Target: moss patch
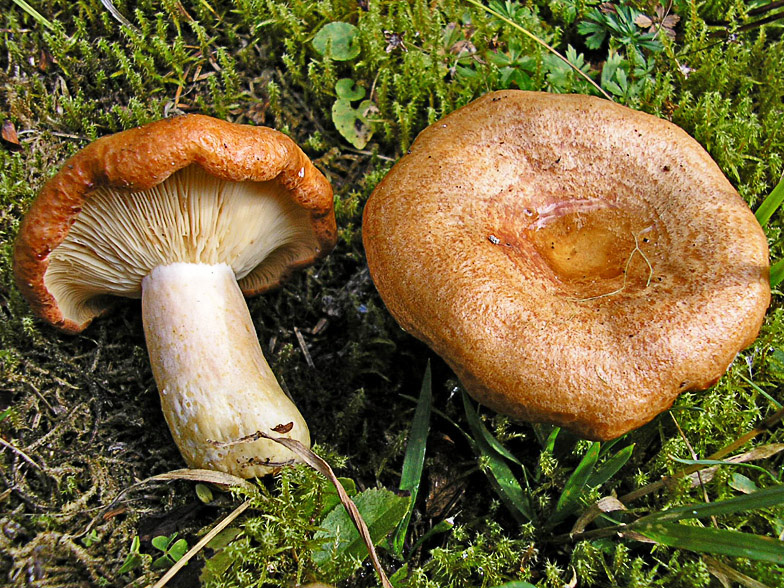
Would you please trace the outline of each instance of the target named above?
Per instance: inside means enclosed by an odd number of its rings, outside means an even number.
[[[249,303],[269,363],[309,421],[314,438],[342,475],[354,479],[359,488],[397,487],[414,401],[428,357],[434,361],[434,407],[424,485],[412,522],[405,563],[381,554],[399,586],[492,586],[515,580],[560,587],[576,575],[578,585],[711,585],[718,565],[696,553],[615,538],[554,542],[551,537],[568,532],[572,519],[551,531],[516,523],[490,487],[461,430],[468,427],[450,370],[393,323],[375,292],[364,263],[360,240],[362,205],[374,187],[423,127],[489,90],[509,87],[560,92],[595,91],[574,70],[503,20],[464,2],[305,0],[113,2],[131,26],[122,26],[98,0],[54,1],[36,6],[53,26],[47,29],[14,2],[0,13],[0,117],[15,124],[23,149],[0,145],[0,479],[0,582],[12,586],[145,585],[161,575],[146,559],[130,571],[120,572],[136,536],[142,553],[155,554],[152,538],[177,533],[191,544],[237,504],[227,493],[204,505],[189,482],[136,482],[183,466],[162,418],[145,350],[138,302],[125,301],[79,336],[64,336],[34,319],[13,284],[11,252],[20,217],[39,188],[68,156],[96,137],[165,116],[193,112],[282,129],[302,146],[334,185],[341,242],[333,254],[274,292]],[[656,48],[639,47],[610,32],[597,47],[579,29],[595,2],[536,1],[491,3],[494,9],[550,44],[604,86],[618,102],[673,120],[699,139],[750,205],[757,206],[784,171],[784,44],[780,20],[765,27],[744,27],[757,19],[740,0],[676,2],[671,7],[681,18],[674,39],[658,34]],[[595,493],[621,495],[682,467],[670,458],[704,457],[740,437],[784,401],[784,316],[778,291],[759,340],[739,357],[719,384],[705,393],[684,394],[672,411],[622,441],[636,446],[630,461]],[[309,556],[326,485],[315,474],[296,467],[262,483],[229,546],[208,550],[169,585],[195,585],[202,571],[209,586],[292,585],[326,578]],[[486,414],[483,421],[535,476],[529,483],[536,512],[549,513],[587,446],[563,434],[548,447],[547,430]],[[369,143],[361,150],[351,146],[333,124],[332,111],[341,79],[350,79],[372,103]],[[636,506],[651,510],[737,495],[735,470],[726,469],[701,488],[684,484],[650,495]],[[340,21],[356,26],[357,56],[340,62],[316,50],[312,41],[324,24]],[[720,525],[770,537],[784,532],[784,513],[780,507],[722,519]],[[772,587],[780,581],[781,566],[724,557],[723,563]],[[343,585],[370,586],[377,582],[367,564],[347,562],[357,572]],[[784,257],[779,212],[769,226],[772,259]],[[738,449],[783,441],[781,427]],[[759,462],[781,482],[781,455]],[[760,470],[741,472],[761,488],[774,482]],[[655,16],[656,2],[629,2],[637,12]],[[295,329],[303,336],[315,368],[306,363]],[[444,518],[455,524],[448,531],[427,535]]]

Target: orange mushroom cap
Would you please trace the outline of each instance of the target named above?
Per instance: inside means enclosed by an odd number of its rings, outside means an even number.
[[[142,206],[150,198],[143,193],[154,190],[180,171],[179,187],[206,176],[219,185],[209,189],[224,193],[229,185],[242,183],[263,195],[273,192],[296,208],[302,235],[276,248],[254,264],[242,268],[238,283],[245,295],[255,295],[278,285],[291,269],[308,265],[334,248],[337,236],[331,185],[290,138],[270,128],[236,124],[201,115],[188,115],[162,120],[98,139],[76,154],[46,184],[24,218],[15,244],[14,268],[17,285],[38,315],[67,332],[80,332],[110,304],[107,295],[141,296],[141,279],[158,263],[199,262],[204,253],[189,245],[170,248],[163,242],[154,243],[139,232],[137,241],[149,240],[155,251],[133,252],[136,243],[122,243],[123,236],[111,236],[117,242],[84,244],[84,234],[70,244],[73,253],[66,257],[57,250],[67,239],[75,223],[91,223],[81,214],[86,204],[100,193],[113,193],[105,199],[115,201],[118,209]],[[111,266],[123,276],[105,275],[101,284],[94,285],[90,274],[103,272],[103,268],[91,267],[95,253],[87,250],[103,248],[103,266]],[[224,219],[222,227],[226,235],[255,220],[237,209],[235,219]],[[195,233],[203,228],[190,226],[174,238],[186,238],[195,243],[209,237]],[[126,257],[131,257],[130,274],[123,274]],[[107,218],[96,219],[102,221],[101,232],[114,222]],[[118,217],[116,233],[123,233],[122,219]],[[232,259],[209,259],[232,264]],[[213,257],[222,257],[222,252],[210,252]],[[155,223],[150,222],[150,231],[156,230]],[[61,263],[57,272],[51,265]]]
[[[38,315],[67,332],[79,332],[107,308],[112,295],[142,298],[142,318],[152,371],[159,390],[162,409],[175,442],[189,467],[216,469],[247,477],[266,475],[297,456],[266,438],[236,445],[232,442],[260,431],[276,431],[307,446],[311,440],[305,420],[281,388],[264,357],[243,295],[259,293],[277,285],[291,269],[309,264],[332,249],[337,235],[330,184],[287,136],[270,129],[235,124],[195,115],[163,120],[97,140],[70,159],[44,187],[23,221],[15,246],[15,274],[18,286]]]
[[[767,239],[752,213],[703,148],[682,130],[669,122],[594,97],[514,91],[491,92],[425,129],[371,195],[364,212],[363,241],[372,278],[389,311],[403,327],[444,358],[473,397],[494,410],[524,420],[557,424],[591,439],[611,439],[644,424],[671,406],[680,392],[712,386],[740,351],[755,340],[770,299]]]

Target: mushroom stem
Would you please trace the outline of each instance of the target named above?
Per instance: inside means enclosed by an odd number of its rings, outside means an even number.
[[[310,443],[308,428],[297,408],[280,387],[264,357],[246,304],[231,268],[225,264],[175,263],[154,268],[142,281],[142,312],[144,328],[153,374],[159,390],[163,412],[176,444],[190,467],[220,470],[247,478],[267,474],[275,467],[293,461],[296,457],[280,445],[264,439],[223,448],[213,443],[236,440],[260,431],[267,433],[275,430],[306,445]]]

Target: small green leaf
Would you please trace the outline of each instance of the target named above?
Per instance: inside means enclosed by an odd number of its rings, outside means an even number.
[[[154,537],[151,541],[152,546],[161,551],[166,552],[169,545],[176,535],[176,532],[171,538],[164,536],[158,536]]]
[[[243,533],[241,529],[234,527],[229,527],[216,535],[207,545],[210,549],[214,550],[214,554],[206,559],[207,564],[202,570],[199,578],[202,585],[206,585],[208,577],[216,578],[222,576],[236,561],[236,556],[224,548],[229,545]]]
[[[624,92],[622,88],[614,81],[610,81],[603,85],[603,87],[610,91],[613,95],[618,96],[622,96]]]
[[[205,504],[209,504],[213,499],[213,494],[210,488],[204,484],[198,482],[195,487],[195,491],[197,496],[201,502]]]
[[[618,68],[615,74],[615,78],[617,81],[619,86],[625,91],[628,87],[628,81],[626,73],[624,69]]]
[[[155,569],[163,569],[171,567],[177,561],[187,552],[188,547],[186,539],[180,539],[175,542],[178,533],[174,532],[170,537],[164,536],[157,536],[152,539],[151,544],[157,549],[163,552],[163,555],[154,560],[151,566]]]
[[[405,581],[408,577],[409,573],[409,567],[407,563],[398,568],[390,577],[389,580],[393,587],[397,588],[397,587],[402,585],[401,583]]]
[[[361,100],[365,95],[365,89],[360,86],[351,78],[342,78],[335,84],[335,90],[338,98],[351,101]]]
[[[349,100],[343,99],[337,99],[333,105],[332,110],[332,118],[336,128],[343,137],[357,149],[363,149],[369,141],[373,132],[368,116],[372,112],[377,110],[374,104],[369,100],[363,101],[358,107],[354,108]]]
[[[335,560],[348,556],[362,561],[368,554],[366,547],[344,507],[340,506],[329,512],[320,524],[321,529],[314,535],[314,540],[322,546],[313,552],[313,560],[320,568]],[[356,496],[353,500],[359,512],[367,525],[374,543],[377,544],[397,526],[408,508],[409,498],[405,496],[400,496],[388,490],[376,488],[367,490]]]
[[[327,513],[330,511],[340,503],[340,499],[336,489],[333,485],[329,485],[324,489],[322,497],[322,513]],[[357,489],[355,481],[350,478],[341,477],[337,479],[342,485],[348,496],[352,497],[357,494]]]
[[[170,567],[174,564],[173,560],[166,554],[164,554],[153,561],[151,565],[152,569],[166,569]]]
[[[188,547],[187,541],[183,538],[178,540],[172,545],[168,548],[168,554],[175,562],[180,560],[187,551]]]
[[[136,568],[141,566],[144,560],[142,555],[137,553],[129,553],[126,558],[123,564],[120,568],[118,572],[120,574],[124,574],[129,572]]]
[[[753,481],[747,477],[739,473],[735,472],[732,475],[728,483],[730,487],[745,494],[749,494],[758,491],[759,489]]]
[[[97,534],[94,528],[88,534],[81,539],[82,544],[87,548],[91,547],[94,544],[100,542],[100,538]]]
[[[228,527],[216,535],[206,546],[211,549],[216,551],[224,548],[242,534],[242,530],[235,527]]]
[[[511,581],[513,582],[508,582],[501,585],[498,585],[492,588],[537,588],[533,584],[523,581]]]
[[[127,573],[138,567],[142,566],[145,560],[149,561],[153,558],[149,555],[140,553],[140,540],[138,536],[135,536],[132,540],[130,551],[118,572],[121,574]]]
[[[784,564],[784,542],[768,537],[750,534],[732,530],[690,526],[676,523],[668,523],[657,521],[642,523],[632,523],[628,528],[656,542],[677,548],[700,552],[725,555]]]
[[[360,47],[358,37],[358,29],[353,24],[342,22],[332,22],[323,26],[316,34],[312,42],[314,49],[320,54],[331,58],[336,61],[347,61],[353,59],[359,55],[360,51]]]

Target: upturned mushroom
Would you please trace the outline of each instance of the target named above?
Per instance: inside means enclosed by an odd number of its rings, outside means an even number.
[[[770,300],[767,240],[751,211],[706,152],[686,132],[666,121],[594,97],[505,91],[488,94],[425,129],[371,195],[364,212],[363,241],[372,278],[389,311],[403,327],[444,358],[473,397],[494,410],[522,420],[558,424],[590,439],[611,439],[648,422],[671,405],[681,392],[713,386],[739,352],[754,341]]]
[[[69,333],[81,332],[96,317],[104,313],[115,295],[141,299],[144,332],[164,414],[176,443],[189,467],[215,469],[245,477],[262,476],[295,456],[269,439],[225,447],[216,445],[259,432],[288,436],[309,445],[309,432],[304,419],[278,383],[263,356],[243,295],[255,295],[278,285],[292,269],[307,266],[330,251],[337,240],[331,186],[290,138],[272,129],[235,124],[200,115],[190,115],[159,121],[97,140],[72,157],[43,188],[23,220],[15,245],[14,264],[16,283],[38,316]]]

